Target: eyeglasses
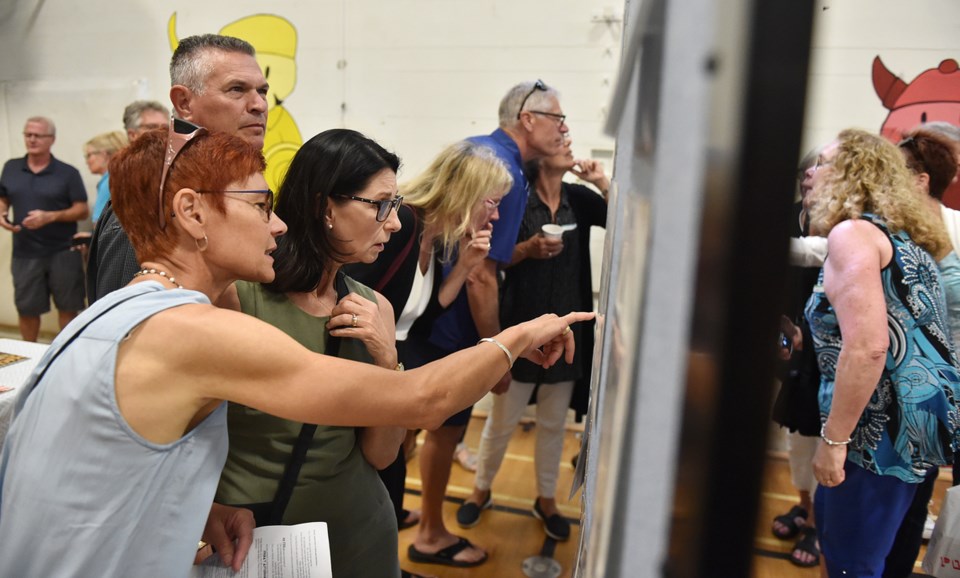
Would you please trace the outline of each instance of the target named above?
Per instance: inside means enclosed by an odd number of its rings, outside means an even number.
[[[223,197],[228,200],[236,200],[247,204],[254,207],[261,213],[261,217],[265,223],[269,222],[273,213],[273,206],[274,194],[272,190],[268,189],[253,189],[249,190],[224,190],[220,191],[202,190],[196,192],[207,194],[227,193],[246,194],[266,194],[267,198],[265,202],[252,202],[241,199],[230,197]]]
[[[538,90],[543,91],[547,91],[547,87],[542,80],[538,79],[535,83],[532,89],[526,95],[521,102],[516,118],[520,120],[520,115],[527,100]]]
[[[389,216],[391,209],[399,210],[402,204],[403,196],[397,196],[392,199],[380,200],[372,200],[356,196],[338,195],[338,197],[350,200],[358,201],[370,204],[377,205],[378,209],[376,217],[376,222],[384,222]]]
[[[174,118],[169,127],[167,144],[164,165],[162,170],[158,194],[158,212],[160,229],[164,230],[166,224],[163,203],[164,186],[173,162],[190,141],[197,136],[206,132],[205,128],[197,126],[178,118]]]
[[[553,118],[558,121],[558,126],[565,124],[566,115],[554,113],[543,111],[530,110],[529,112]]]
[[[26,139],[37,139],[53,137],[53,134],[44,134],[28,132],[24,132],[23,135]]]
[[[499,207],[503,198],[497,199],[488,198],[483,201],[487,208],[491,210]]]
[[[814,166],[814,170],[817,170],[822,167],[832,165],[834,160],[829,160],[825,159],[822,155],[818,155],[816,163]]]

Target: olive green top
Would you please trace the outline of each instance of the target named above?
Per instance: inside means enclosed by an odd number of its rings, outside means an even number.
[[[319,425],[317,429],[283,518],[285,525],[321,521],[328,525],[333,573],[335,577],[399,577],[397,522],[390,499],[375,469],[365,459],[360,448],[357,428]],[[278,418],[238,404],[230,403],[228,413],[230,450],[217,493],[217,502],[232,505],[258,504],[272,501],[303,424]],[[271,293],[257,283],[237,282],[242,311],[277,327],[311,351],[323,353],[326,347],[328,317],[315,317],[304,312],[282,295]],[[362,342],[352,339],[341,339],[339,357],[371,363],[371,358]],[[347,277],[349,290],[375,302],[373,290]],[[318,375],[318,395],[323,395],[323,380],[337,378],[333,375]],[[256,356],[256,350],[242,353]]]

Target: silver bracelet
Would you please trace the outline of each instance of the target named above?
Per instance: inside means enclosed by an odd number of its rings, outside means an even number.
[[[486,338],[481,338],[478,342],[478,344],[485,342],[493,343],[503,351],[507,358],[509,367],[507,368],[511,370],[514,363],[514,359],[511,353],[508,348],[498,341],[491,337]]]
[[[851,442],[852,438],[848,438],[847,440],[840,442],[832,440],[826,437],[825,432],[825,422],[821,427],[820,437],[827,445],[832,446],[843,446],[847,445]]]

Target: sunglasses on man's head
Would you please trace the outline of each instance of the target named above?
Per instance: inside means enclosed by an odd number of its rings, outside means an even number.
[[[519,119],[525,105],[528,99],[538,90],[543,91],[547,91],[547,87],[542,80],[538,79],[534,84],[533,88],[526,95],[521,102],[516,118]]]
[[[158,212],[160,229],[164,231],[166,223],[163,201],[164,187],[172,165],[176,158],[191,140],[198,135],[206,132],[205,128],[197,126],[185,120],[173,118],[168,130],[168,137],[163,169],[162,169],[158,195]]]

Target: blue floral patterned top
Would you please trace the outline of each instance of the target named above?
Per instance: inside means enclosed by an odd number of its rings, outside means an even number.
[[[881,273],[886,305],[890,343],[881,379],[860,418],[848,447],[848,460],[874,473],[894,476],[908,483],[919,483],[930,467],[952,463],[953,451],[957,447],[959,415],[956,400],[960,391],[960,376],[946,317],[946,306],[938,267],[932,256],[914,243],[905,232],[891,233],[880,219],[871,214],[864,217],[886,234],[893,247],[893,258]],[[834,391],[837,361],[843,342],[836,316],[823,290],[823,271],[804,312],[812,331],[818,363],[822,375],[819,397],[821,419],[825,421],[830,411]]]

